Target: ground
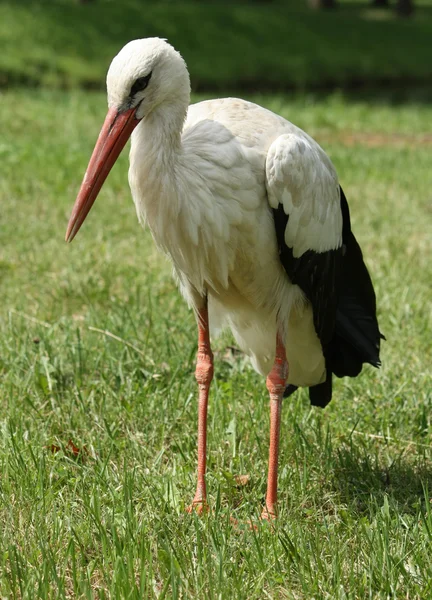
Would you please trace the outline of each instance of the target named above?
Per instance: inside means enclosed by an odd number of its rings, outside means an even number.
[[[251,370],[228,336],[216,342],[215,379],[210,399],[208,480],[211,514],[203,520],[183,512],[195,492],[197,389],[193,377],[196,336],[194,319],[175,290],[167,261],[156,252],[149,235],[138,226],[127,184],[127,155],[122,155],[76,240],[69,247],[63,241],[68,216],[106,109],[103,93],[35,91],[29,89],[2,94],[1,98],[0,267],[2,290],[0,330],[0,531],[0,595],[12,598],[114,597],[145,598],[428,598],[431,592],[432,510],[429,498],[432,481],[431,409],[432,405],[430,283],[432,279],[431,106],[422,100],[392,105],[385,99],[351,99],[341,96],[249,97],[288,117],[319,140],[335,162],[351,208],[354,229],[375,282],[381,328],[387,338],[382,349],[382,370],[366,367],[360,378],[337,380],[333,401],[325,411],[310,408],[305,390],[284,402],[280,467],[280,516],[274,527],[258,523],[257,530],[231,526],[232,514],[242,523],[258,516],[265,491],[268,441],[268,403],[264,380]]]

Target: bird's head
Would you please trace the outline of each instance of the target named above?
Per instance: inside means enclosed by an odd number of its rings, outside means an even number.
[[[107,89],[109,109],[93,152],[71,215],[66,234],[66,241],[72,241],[87,216],[108,174],[133,131],[140,121],[151,115],[156,108],[164,104],[169,104],[186,107],[189,101],[190,89],[189,77],[186,65],[180,54],[167,42],[159,38],[147,38],[132,41],[122,48],[110,65],[107,76]]]
[[[134,117],[138,120],[150,114],[156,107],[165,102],[171,102],[180,99],[189,100],[190,89],[188,72],[184,61],[180,54],[169,44],[165,40],[158,38],[146,38],[129,42],[114,58],[108,70],[107,81],[108,105],[110,109],[114,109],[121,113],[131,109],[135,110]]]

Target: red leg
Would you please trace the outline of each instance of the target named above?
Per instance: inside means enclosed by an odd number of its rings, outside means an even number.
[[[206,466],[207,413],[209,389],[213,376],[213,356],[210,344],[207,303],[199,312],[198,327],[198,348],[196,369],[195,374],[199,389],[198,412],[198,465],[197,488],[192,504],[187,509],[188,513],[195,509],[200,514],[208,509],[205,478]]]
[[[277,513],[277,482],[280,426],[282,402],[288,374],[288,366],[286,355],[285,347],[278,332],[276,343],[276,353],[273,367],[267,378],[266,382],[270,397],[270,434],[269,457],[268,476],[266,500],[266,504],[261,514],[261,518],[268,519],[272,519],[276,517]]]

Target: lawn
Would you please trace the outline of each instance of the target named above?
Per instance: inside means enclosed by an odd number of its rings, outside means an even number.
[[[243,523],[258,516],[265,491],[268,441],[268,415],[265,383],[232,348],[228,335],[216,341],[216,374],[210,400],[208,482],[212,514],[204,520],[183,511],[194,493],[196,456],[196,386],[193,378],[196,337],[194,320],[176,291],[167,261],[157,253],[150,237],[137,223],[127,184],[127,155],[121,156],[83,228],[71,246],[63,242],[68,216],[105,112],[105,97],[99,93],[24,90],[1,94],[0,263],[2,299],[0,318],[0,596],[10,598],[293,598],[431,598],[432,506],[432,383],[431,379],[432,183],[430,164],[432,107],[424,102],[390,105],[384,101],[348,100],[337,94],[325,98],[262,96],[257,99],[305,128],[321,142],[334,160],[351,207],[353,225],[376,284],[381,328],[388,340],[382,346],[382,370],[366,367],[360,378],[337,380],[333,401],[325,411],[310,408],[305,390],[286,401],[283,414],[280,469],[280,515],[274,529],[257,521],[257,530],[230,524],[231,514]],[[247,485],[239,485],[236,475],[249,475]]]
[[[389,84],[405,87],[408,82],[432,84],[431,48],[432,30],[432,0],[416,0],[417,10],[411,19],[398,19],[393,11],[370,9],[370,0],[339,0],[338,11],[316,12],[308,9],[306,0],[276,2],[213,1],[127,0],[120,1],[100,0],[85,5],[73,0],[3,0],[0,4],[0,44],[5,50],[0,53],[0,86],[16,85],[103,88],[108,62],[128,40],[151,36],[165,37],[180,50],[190,66],[194,90],[241,89],[252,91],[266,89],[270,91],[341,86],[345,88]]]

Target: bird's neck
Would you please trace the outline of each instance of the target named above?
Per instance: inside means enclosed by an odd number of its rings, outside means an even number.
[[[147,223],[153,231],[153,223],[161,211],[165,213],[178,210],[178,186],[177,177],[179,157],[182,151],[181,135],[187,111],[188,99],[167,104],[162,104],[140,122],[133,133],[131,146],[129,179],[139,221],[143,224]]]
[[[197,171],[193,145],[188,147],[182,141],[182,132],[188,106],[178,106],[168,108],[162,107],[136,127],[132,139],[131,157],[129,180],[139,220],[143,224],[148,226],[158,247],[170,256],[177,273],[188,278],[198,292],[204,289],[204,271],[203,262],[207,255],[200,231],[200,224],[203,220],[202,212],[208,207],[208,190],[204,180]]]

